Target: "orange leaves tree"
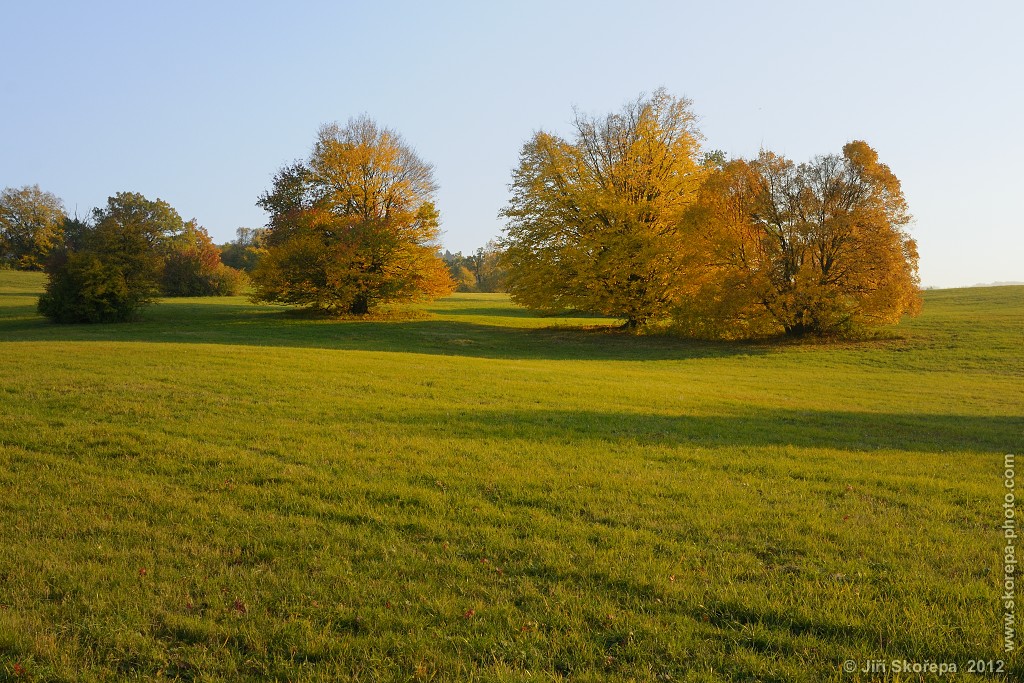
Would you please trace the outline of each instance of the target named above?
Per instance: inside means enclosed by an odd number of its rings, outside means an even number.
[[[455,289],[447,268],[438,255],[439,216],[432,201],[436,186],[431,165],[421,160],[396,132],[380,127],[369,118],[351,119],[346,126],[326,125],[321,128],[309,159],[280,169],[271,188],[258,202],[271,216],[262,241],[264,252],[252,276],[255,300],[293,304],[332,314],[365,314],[381,303],[431,298],[447,294]]]
[[[699,158],[700,138],[689,102],[659,90],[649,97],[643,97],[604,119],[576,117],[573,141],[540,131],[522,147],[519,167],[513,173],[512,196],[503,214],[508,220],[503,246],[506,287],[515,302],[542,310],[584,310],[624,319],[628,328],[638,328],[649,322],[667,317],[689,283],[680,271],[684,240],[683,215],[695,198],[703,173]]]
[[[851,333],[873,325],[894,323],[920,309],[917,247],[905,229],[911,220],[899,181],[870,146],[858,140],[845,145],[841,155],[824,155],[800,165],[766,151],[755,160],[726,161],[722,153],[700,155],[700,136],[688,101],[659,90],[600,120],[577,116],[572,141],[541,131],[524,144],[511,186],[502,256],[506,288],[516,302],[534,309],[589,311],[623,319],[628,329],[672,321],[690,335],[738,338],[758,336]]]
[[[865,142],[855,141],[845,145],[841,155],[825,155],[799,165],[767,151],[753,161],[737,160],[723,164],[707,179],[694,206],[688,212],[690,272],[700,273],[701,290],[680,302],[676,315],[684,326],[698,333],[738,337],[783,332],[788,335],[848,333],[873,325],[895,323],[905,314],[915,314],[920,308],[916,245],[905,230],[911,219],[898,179]]]
[[[209,236],[208,232],[194,219],[183,224],[181,231],[163,243],[160,250],[164,253],[164,265],[161,280],[161,292],[167,296],[192,296],[239,295],[246,279],[243,273],[222,263],[220,251]]]

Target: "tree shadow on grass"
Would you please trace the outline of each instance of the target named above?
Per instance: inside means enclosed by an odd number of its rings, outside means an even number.
[[[527,318],[536,316],[517,308],[499,306],[445,311],[444,315],[473,315],[479,318],[495,317],[494,323],[439,319],[339,320],[311,317],[277,307],[261,306],[215,300],[183,300],[146,309],[139,322],[99,325],[56,325],[37,315],[33,306],[12,306],[0,308],[0,342],[35,341],[72,342],[134,342],[216,344],[413,353],[500,359],[599,360],[635,361],[704,358],[762,354],[767,350],[754,344],[699,342],[663,336],[633,336],[612,328],[586,329],[579,322],[560,325],[556,319],[543,319],[534,327],[514,327],[501,324],[500,318]]]
[[[877,413],[844,411],[750,408],[727,414],[701,416],[573,410],[487,410],[478,408],[464,411],[439,410],[389,414],[386,418],[405,433],[419,433],[428,436],[502,441],[516,439],[555,443],[636,443],[642,445],[733,447],[791,446],[813,448],[830,448],[854,451],[895,450],[925,452],[967,451],[1009,453],[1024,429],[1024,417],[962,415]]]
[[[535,318],[545,320],[567,320],[582,319],[593,320],[597,319],[594,314],[583,312],[545,313],[519,307],[503,306],[461,306],[449,308],[433,307],[426,310],[443,315],[506,318]]]

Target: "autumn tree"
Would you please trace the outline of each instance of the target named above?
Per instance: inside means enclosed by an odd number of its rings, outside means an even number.
[[[844,333],[873,325],[895,323],[905,314],[915,314],[920,306],[916,243],[905,230],[911,219],[898,179],[868,144],[856,140],[844,146],[842,154],[821,156],[799,165],[770,152],[762,152],[755,161],[736,160],[721,164],[708,178],[688,216],[690,272],[701,272],[699,292],[681,302],[676,314],[683,325],[697,332],[728,336],[752,336],[782,332],[790,335]]]
[[[161,292],[168,296],[223,296],[239,294],[246,279],[241,272],[222,263],[220,249],[214,244],[207,231],[194,219],[184,223],[180,232],[165,241],[161,249],[164,255],[164,261],[161,279]]]
[[[62,201],[52,193],[42,191],[37,185],[6,189],[0,194],[0,265],[25,270],[39,270],[43,268],[49,254],[60,241],[63,224],[67,218]]]
[[[261,197],[258,204],[271,215],[263,240],[264,252],[252,276],[256,300],[300,305],[328,313],[365,314],[381,303],[435,297],[449,293],[455,288],[445,265],[438,255],[439,215],[432,202],[436,189],[432,166],[420,159],[396,132],[380,127],[367,117],[359,117],[343,127],[334,124],[321,127],[310,158],[279,170],[272,189]]]
[[[513,172],[512,196],[503,214],[508,220],[503,246],[506,287],[516,302],[532,308],[551,310],[581,309],[624,319],[628,328],[637,328],[653,320],[667,317],[688,283],[680,268],[683,214],[694,200],[704,172],[700,160],[700,139],[690,102],[659,90],[649,97],[642,96],[618,112],[599,119],[576,115],[574,140],[569,141],[544,131],[536,133],[523,147],[518,168]]]

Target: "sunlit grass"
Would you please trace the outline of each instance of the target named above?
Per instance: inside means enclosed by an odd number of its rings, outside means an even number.
[[[1024,287],[928,292],[924,314],[880,341],[825,345],[703,344],[594,329],[608,320],[538,317],[511,306],[503,295],[463,295],[421,306],[409,320],[335,321],[312,319],[237,299],[172,299],[147,310],[138,323],[102,326],[52,326],[33,313],[41,277],[0,271],[0,680],[15,678],[15,663],[36,680],[117,680],[126,678],[348,680],[857,680],[837,668],[844,659],[956,660],[1001,658],[1000,537],[1002,454],[1019,448],[1024,430]]]

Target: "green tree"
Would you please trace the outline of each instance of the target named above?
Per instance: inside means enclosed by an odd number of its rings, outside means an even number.
[[[39,311],[57,322],[111,322],[128,320],[145,306],[151,304],[159,293],[167,243],[182,233],[183,223],[177,212],[162,200],[152,201],[137,193],[120,193],[108,199],[106,206],[93,210],[91,225],[77,224],[71,234],[73,239],[56,253],[47,266],[49,277],[46,291],[39,301]]]
[[[703,271],[702,287],[696,295],[682,302],[677,315],[684,326],[707,333],[729,336],[747,336],[783,332],[789,335],[847,333],[875,325],[896,323],[904,314],[916,314],[920,307],[916,244],[905,230],[911,219],[898,179],[866,142],[855,141],[844,146],[842,154],[821,156],[800,165],[766,151],[754,161],[735,160],[724,164],[709,177],[687,219],[692,234],[689,272]]]
[[[503,214],[508,220],[502,245],[506,287],[516,302],[534,308],[551,310],[580,309],[625,319],[628,328],[637,328],[653,320],[667,317],[686,283],[678,258],[684,237],[681,227],[684,212],[693,201],[705,171],[700,155],[700,137],[690,103],[659,90],[649,97],[643,97],[601,120],[576,115],[575,136],[571,143],[547,132],[538,132],[523,148],[518,169],[513,173],[512,196]]]
[[[436,187],[431,166],[420,159],[396,132],[379,127],[367,117],[350,120],[346,126],[328,125],[321,127],[310,159],[282,168],[275,177],[273,189],[261,197],[258,204],[271,215],[261,260],[253,273],[254,300],[299,305],[329,313],[365,314],[380,303],[434,297],[448,293],[455,287],[437,252],[440,219],[432,201]]]
[[[475,278],[477,291],[484,292],[495,292],[504,291],[504,281],[505,275],[502,263],[502,252],[499,244],[492,240],[483,247],[477,249],[472,256],[467,259],[470,263],[469,267]]]
[[[130,290],[140,297],[141,302],[150,303],[160,292],[160,283],[168,245],[184,233],[184,223],[177,211],[162,199],[150,200],[138,193],[120,193],[108,199],[107,206],[93,210],[93,228],[88,244],[89,249],[99,254],[104,261],[116,267],[124,274]]]
[[[221,260],[225,265],[238,270],[250,273],[255,269],[262,251],[263,238],[266,232],[266,228],[251,228],[241,227],[236,230],[236,240],[220,246]]]
[[[44,295],[38,300],[38,309],[40,313],[58,323],[95,323],[118,322],[130,319],[145,302],[136,292],[132,292],[122,271],[92,251],[67,253],[59,261],[59,265],[52,271]]]
[[[455,283],[457,292],[473,292],[477,291],[477,277],[471,269],[473,262],[473,257],[467,257],[463,255],[461,251],[454,254],[447,250],[440,256],[448,268],[450,276]]]
[[[59,244],[63,225],[67,217],[61,200],[52,193],[42,191],[38,185],[15,188],[5,188],[0,195],[0,266],[4,266],[27,270],[39,270],[44,267],[49,253]]]

